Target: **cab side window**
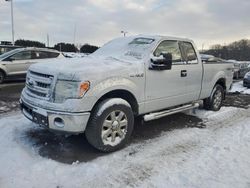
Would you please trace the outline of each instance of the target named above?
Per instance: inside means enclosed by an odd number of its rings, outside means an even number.
[[[55,58],[59,56],[61,54],[54,52],[47,52],[50,59],[51,58]]]
[[[27,60],[31,59],[31,51],[24,51],[17,53],[12,56],[11,55],[11,60]]]
[[[173,65],[174,64],[180,63],[182,62],[182,58],[178,43],[177,41],[164,41],[160,43],[156,49],[153,54],[155,57],[159,57],[162,53],[168,53],[172,54]]]
[[[40,51],[36,51],[35,54],[35,59],[44,59],[48,58],[48,54],[45,52]]]
[[[59,53],[53,52],[39,51],[33,51],[33,53],[32,58],[35,59],[44,59],[51,58],[55,58],[59,56]]]
[[[198,59],[194,48],[192,44],[189,42],[181,42],[181,47],[184,54],[185,60],[186,60],[188,64],[196,64],[198,63]]]

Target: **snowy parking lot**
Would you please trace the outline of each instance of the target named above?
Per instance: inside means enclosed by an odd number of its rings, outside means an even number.
[[[83,135],[73,136],[56,135],[34,125],[22,116],[19,111],[4,112],[0,117],[0,127],[1,131],[0,144],[0,187],[57,187],[61,188],[74,187],[187,187],[250,187],[250,111],[249,107],[250,101],[249,95],[231,94],[221,110],[217,112],[207,111],[200,109],[184,113],[175,114],[159,120],[143,123],[138,118],[136,122],[134,134],[129,145],[122,150],[109,154],[100,153],[89,146]],[[234,83],[234,92],[249,94],[249,89],[239,90],[240,83]]]

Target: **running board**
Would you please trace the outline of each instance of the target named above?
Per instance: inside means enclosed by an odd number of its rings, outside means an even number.
[[[164,111],[157,112],[144,115],[144,121],[149,121],[161,118],[166,116],[169,115],[180,112],[187,110],[193,109],[199,107],[199,103],[192,103],[194,104],[190,104],[175,108],[166,110]]]

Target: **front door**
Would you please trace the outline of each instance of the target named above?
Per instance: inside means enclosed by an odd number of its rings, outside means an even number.
[[[145,106],[145,113],[158,110],[163,109],[185,103],[188,101],[185,97],[186,93],[187,76],[186,78],[186,62],[183,60],[178,42],[179,41],[168,40],[164,40],[159,44],[153,53],[153,56],[158,57],[163,53],[171,53],[172,55],[173,62],[171,70],[156,70],[146,69],[146,76],[145,99],[146,99]]]

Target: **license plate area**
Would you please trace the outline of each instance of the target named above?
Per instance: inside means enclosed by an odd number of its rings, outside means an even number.
[[[39,125],[43,126],[48,127],[48,117],[42,115],[33,111],[32,113],[33,121],[34,122]]]
[[[29,119],[35,123],[42,126],[46,127],[50,126],[48,124],[48,117],[37,112],[37,110],[27,105],[22,102],[21,104],[21,108],[24,115]]]

